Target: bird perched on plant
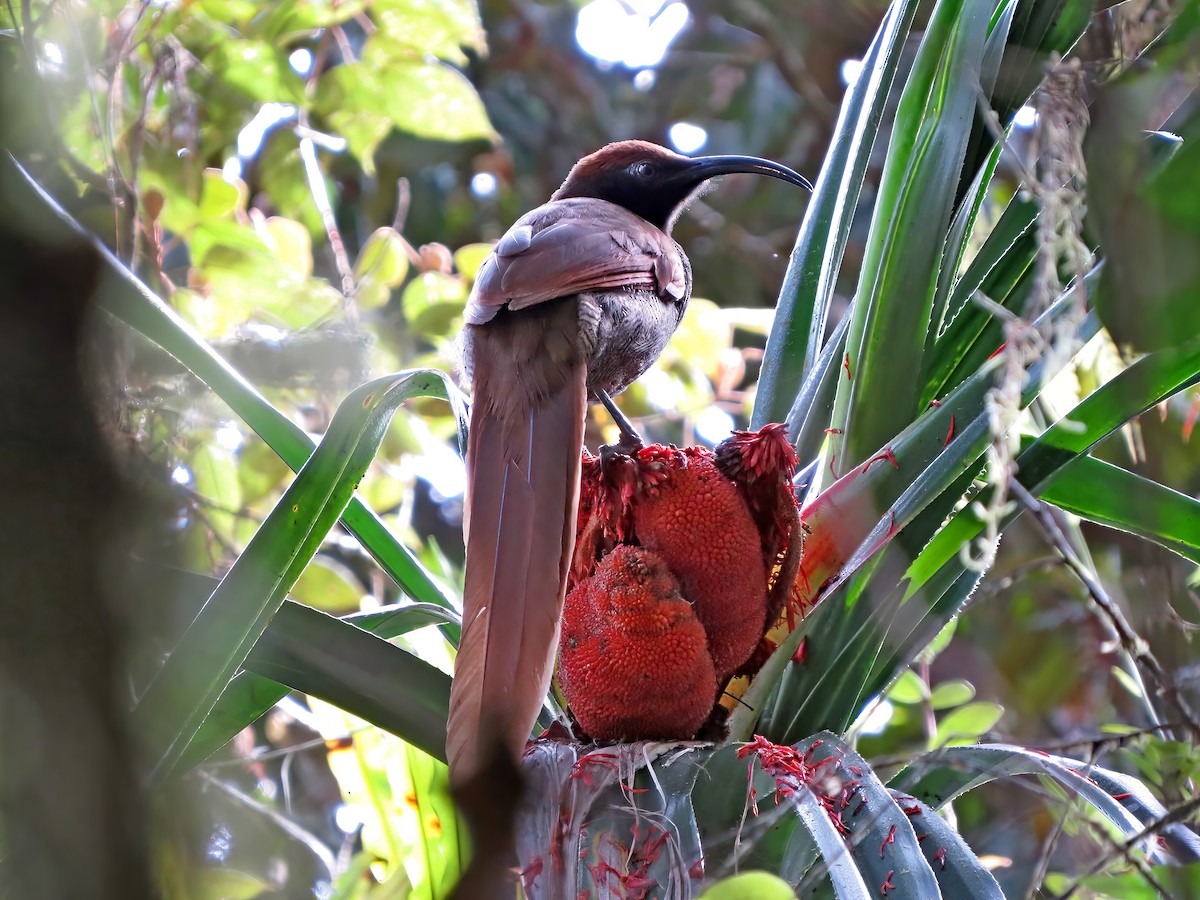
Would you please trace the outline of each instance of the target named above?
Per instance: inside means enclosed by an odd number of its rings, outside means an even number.
[[[528,740],[551,679],[569,565],[574,544],[586,403],[603,402],[621,427],[621,444],[634,449],[641,441],[610,399],[652,366],[682,319],[692,287],[690,261],[669,233],[681,212],[712,178],[737,172],[767,175],[811,189],[809,182],[789,168],[767,160],[741,156],[686,157],[649,142],[623,140],[580,159],[550,201],[523,216],[507,231],[480,269],[466,308],[461,360],[473,391],[467,459],[466,560],[463,629],[451,695],[447,745],[452,783],[461,787],[500,753],[515,761]]]

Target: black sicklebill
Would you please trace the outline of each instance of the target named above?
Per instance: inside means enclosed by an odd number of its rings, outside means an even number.
[[[580,159],[550,201],[521,217],[505,234],[480,269],[465,311],[462,362],[473,392],[467,460],[466,563],[463,628],[451,695],[447,747],[452,783],[461,787],[476,778],[499,756],[518,761],[541,707],[552,675],[568,571],[574,545],[586,403],[604,402],[618,417],[623,444],[636,446],[637,438],[610,399],[650,368],[683,318],[691,289],[690,261],[669,234],[678,216],[711,178],[740,172],[767,175],[808,188],[808,180],[781,164],[745,156],[685,157],[653,143],[623,140]]]

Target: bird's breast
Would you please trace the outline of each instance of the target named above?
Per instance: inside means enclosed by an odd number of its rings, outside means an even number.
[[[687,302],[686,294],[681,300],[665,300],[653,292],[645,290],[616,289],[608,291],[593,291],[579,295],[580,338],[588,363],[587,385],[593,400],[598,389],[612,395],[622,391],[648,370],[663,351],[683,317]]]

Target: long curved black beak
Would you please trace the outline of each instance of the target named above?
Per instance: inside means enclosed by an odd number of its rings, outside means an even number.
[[[813,187],[808,179],[786,166],[769,160],[747,156],[723,155],[693,158],[690,165],[684,169],[681,175],[696,183],[724,175],[741,173],[762,175],[776,178],[811,191]]]

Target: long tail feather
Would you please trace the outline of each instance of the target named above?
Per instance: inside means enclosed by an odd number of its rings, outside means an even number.
[[[487,335],[477,338],[474,353],[474,397],[468,446],[467,553],[463,632],[455,668],[447,741],[452,780],[460,784],[485,766],[490,755],[503,751],[518,759],[539,713],[552,675],[569,563],[573,550],[586,393],[586,365],[576,352],[522,359],[521,336],[503,335],[489,325]],[[525,343],[534,339],[524,327]]]

